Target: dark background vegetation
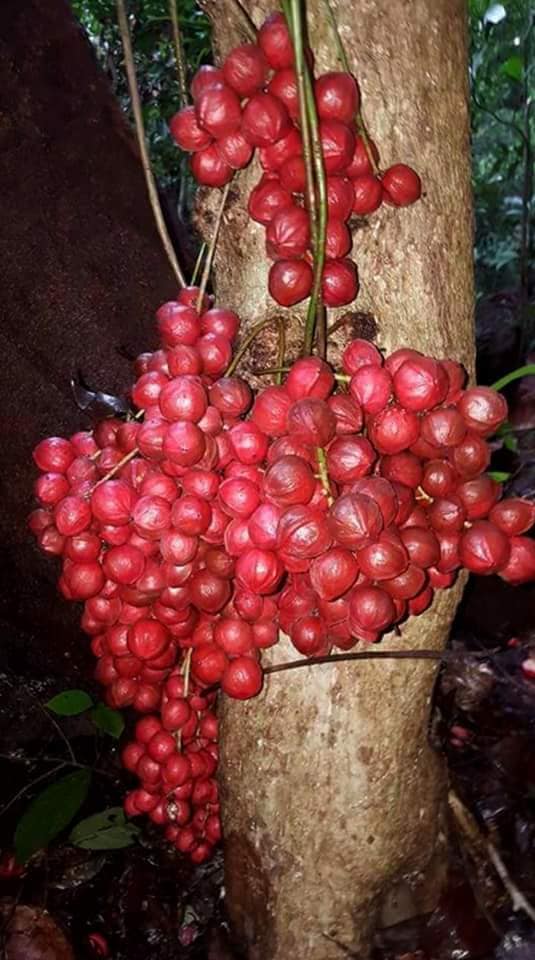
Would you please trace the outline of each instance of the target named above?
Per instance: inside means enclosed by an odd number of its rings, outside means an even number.
[[[73,402],[68,380],[78,366],[94,387],[122,392],[129,382],[131,358],[152,344],[152,312],[174,290],[146,201],[136,148],[121,114],[130,111],[114,0],[63,0],[5,0],[0,15],[0,174],[13,203],[6,202],[2,227],[5,251],[0,269],[7,318],[1,333],[8,384],[3,404],[7,468],[4,472],[2,533],[7,561],[0,621],[4,635],[0,707],[0,763],[4,776],[0,814],[0,896],[0,954],[15,960],[65,960],[96,956],[90,935],[104,935],[115,960],[230,958],[220,906],[221,860],[194,870],[166,850],[157,831],[148,829],[129,847],[115,852],[79,850],[63,840],[37,856],[23,876],[9,876],[13,831],[28,801],[54,776],[53,757],[70,769],[65,736],[81,765],[96,770],[83,815],[120,804],[127,777],[119,771],[117,743],[86,715],[61,722],[62,737],[42,707],[52,694],[75,685],[99,694],[91,684],[87,643],[77,629],[77,613],[55,595],[55,565],[37,555],[23,526],[31,501],[31,448],[41,435],[73,431],[90,423]],[[529,0],[470,0],[473,179],[476,217],[474,254],[477,290],[478,379],[485,384],[535,357],[535,328],[533,236],[533,155],[535,139],[535,29]],[[438,684],[431,735],[448,757],[454,787],[474,816],[477,834],[492,837],[519,889],[535,900],[535,684],[523,678],[520,665],[535,638],[535,593],[530,586],[513,591],[494,578],[472,578],[452,632],[452,647],[489,650],[489,658],[474,669],[450,665]],[[377,960],[534,960],[535,926],[522,911],[516,912],[490,867],[484,839],[479,844],[456,824],[448,890],[440,909],[430,919],[386,932],[377,947]],[[194,192],[186,161],[168,137],[167,123],[179,102],[167,0],[131,0],[129,10],[145,124],[165,213],[179,251],[187,250],[188,263],[195,257],[196,241],[189,220]],[[511,413],[508,435],[497,439],[493,467],[509,475],[509,490],[535,496],[535,388],[532,376],[509,389]],[[192,0],[178,0],[178,10],[189,74],[211,58],[209,24]],[[18,907],[19,922],[30,931],[45,907],[66,932],[74,948],[63,942],[55,925],[14,948],[10,923]],[[38,913],[20,914],[24,903]]]

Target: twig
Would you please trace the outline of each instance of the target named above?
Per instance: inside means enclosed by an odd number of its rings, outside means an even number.
[[[284,319],[281,317],[278,318],[279,330],[279,342],[278,365],[276,376],[276,384],[281,385],[283,381],[283,377],[284,373],[283,366],[286,350],[286,328]]]
[[[448,795],[448,804],[454,816],[464,833],[471,838],[475,846],[479,846],[483,843],[489,858],[509,895],[512,903],[514,913],[522,909],[535,923],[535,909],[513,881],[497,849],[490,839],[484,835],[476,820],[457,794],[451,789]]]
[[[93,488],[93,490],[100,486],[103,483],[109,480],[116,475],[119,470],[138,455],[140,450],[136,447],[127,454],[103,477],[97,482]]]
[[[213,233],[208,249],[204,266],[197,303],[197,311],[200,313],[202,306],[202,302],[207,288],[216,247],[225,207],[232,180],[224,188],[222,195],[221,201],[214,226]]]
[[[499,876],[511,899],[514,913],[523,910],[529,917],[535,924],[535,909],[516,885],[513,881],[498,851],[491,841],[488,841],[487,848],[489,856]]]
[[[330,663],[337,663],[346,661],[370,659],[391,659],[412,660],[416,659],[444,661],[462,659],[463,656],[469,656],[477,659],[490,657],[491,653],[467,652],[460,654],[456,652],[446,650],[441,652],[427,649],[419,650],[396,650],[392,651],[368,650],[306,658],[268,666],[264,668],[264,673],[275,673],[297,668]]]
[[[330,484],[328,472],[325,451],[320,447],[316,447],[316,456],[318,464],[319,475],[321,484],[327,499],[328,505],[331,506],[334,501]]]
[[[191,280],[191,285],[195,286],[203,258],[207,248],[207,244],[204,240],[200,247],[195,264],[194,269]]]
[[[159,199],[158,192],[146,144],[144,125],[135,68],[129,27],[124,0],[116,0],[119,28],[122,40],[127,77],[135,123],[135,127],[149,199],[160,238],[172,269],[181,288],[187,285],[175,253],[164,219]]]
[[[477,108],[491,116],[495,120],[501,124],[511,129],[524,141],[525,137],[524,131],[513,122],[503,119],[496,113],[481,103],[475,93],[473,84],[472,86],[471,97]]]
[[[272,322],[272,318],[267,318],[254,325],[250,332],[241,343],[232,361],[224,374],[227,377],[231,376],[237,368],[242,358],[261,331]]]
[[[71,743],[59,724],[48,710],[40,702],[36,696],[35,700],[40,710],[47,718],[65,744],[72,763],[77,763],[76,758]]]
[[[180,105],[183,107],[187,105],[188,101],[186,64],[178,16],[177,5],[176,0],[168,0],[169,11],[172,27],[173,41],[175,53],[175,61],[178,81]]]
[[[71,765],[64,761],[55,767],[36,778],[28,784],[21,788],[0,810],[0,816],[6,813],[14,804],[20,798],[34,787],[44,780],[52,776],[59,771],[69,765]]]

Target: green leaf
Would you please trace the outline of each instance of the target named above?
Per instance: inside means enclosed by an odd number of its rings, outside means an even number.
[[[81,714],[93,706],[93,700],[84,690],[73,689],[62,692],[55,696],[45,704],[45,707],[57,715],[62,716],[73,716]]]
[[[516,81],[521,81],[524,65],[522,58],[516,55],[509,58],[502,64],[500,69],[503,74]]]
[[[32,801],[17,824],[14,841],[17,861],[22,864],[27,862],[34,853],[44,848],[68,826],[86,799],[91,779],[91,770],[79,770],[64,777],[49,786]]]
[[[512,452],[516,453],[518,450],[518,439],[513,433],[505,435],[503,440],[503,444],[506,449]]]
[[[498,483],[503,483],[507,481],[511,477],[511,473],[507,472],[497,471],[489,471],[488,476],[492,479]]]
[[[71,832],[69,838],[71,843],[84,849],[97,850],[103,850],[120,849],[134,844],[141,833],[139,828],[126,820],[122,807],[112,807],[85,819],[76,825]]]
[[[115,739],[119,739],[124,730],[125,724],[123,716],[120,712],[109,707],[102,703],[98,703],[91,714],[94,723],[97,728]]]

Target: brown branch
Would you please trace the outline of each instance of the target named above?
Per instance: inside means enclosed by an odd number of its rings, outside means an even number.
[[[186,106],[188,102],[187,73],[186,64],[181,34],[178,16],[177,4],[177,0],[168,0],[169,11],[172,27],[173,42],[175,53],[175,61],[179,92],[179,99],[182,107]]]

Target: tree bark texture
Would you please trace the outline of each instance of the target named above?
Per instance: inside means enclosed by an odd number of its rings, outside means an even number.
[[[246,705],[226,700],[222,708],[222,780],[228,909],[233,927],[250,960],[333,960],[346,956],[368,958],[375,927],[433,907],[440,885],[441,808],[445,785],[443,765],[428,745],[427,730],[435,667],[426,662],[379,661],[307,668],[268,677],[262,695]],[[468,111],[466,6],[463,0],[359,0],[332,0],[346,50],[361,87],[365,122],[380,151],[382,168],[403,160],[421,174],[425,190],[422,200],[408,209],[385,207],[371,217],[354,223],[354,255],[361,277],[361,291],[329,353],[333,363],[351,335],[369,337],[387,352],[402,346],[415,347],[434,356],[457,358],[473,369],[472,219]],[[263,228],[247,220],[246,199],[260,172],[257,164],[238,178],[232,192],[216,260],[217,302],[238,310],[246,325],[281,313],[268,294]],[[381,649],[443,648],[461,589],[462,584],[438,594],[431,609],[384,639]],[[318,71],[339,68],[321,0],[307,0],[310,34]],[[234,3],[206,0],[201,5],[213,16],[217,52],[223,54],[241,39]],[[274,365],[277,336],[275,323],[255,344],[242,368],[251,374],[255,367]],[[302,310],[288,311],[288,359],[298,356],[302,340]],[[198,216],[206,234],[217,202],[212,194],[204,199]],[[258,26],[272,5],[263,0],[245,5]],[[293,658],[288,644],[281,644],[264,659],[278,661]]]
[[[2,455],[1,494],[2,582],[0,618],[4,664],[22,675],[88,675],[88,640],[79,632],[79,607],[65,602],[56,591],[57,565],[39,552],[26,526],[27,513],[33,508],[32,488],[36,475],[31,450],[44,435],[67,434],[91,427],[91,419],[76,407],[68,381],[79,368],[92,388],[123,394],[132,380],[131,358],[155,345],[153,314],[159,303],[176,295],[176,285],[156,233],[133,136],[83,34],[66,0],[3,0],[0,22],[0,179],[2,183],[0,286],[2,291],[0,341],[2,372],[0,432]]]

